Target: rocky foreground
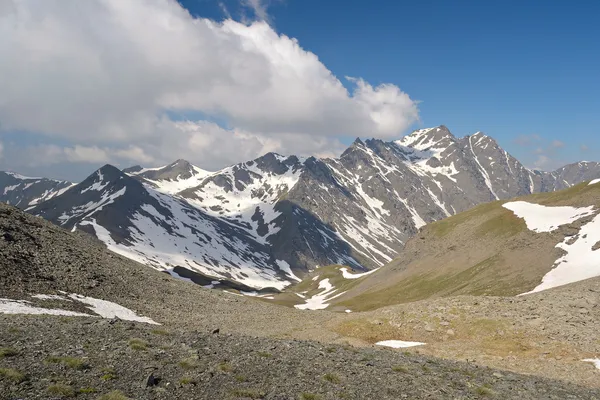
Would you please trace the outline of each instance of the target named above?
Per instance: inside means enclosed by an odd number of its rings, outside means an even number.
[[[105,319],[44,316],[1,316],[0,321],[0,399],[38,399],[61,398],[96,399],[302,399],[467,399],[490,398],[513,399],[587,399],[600,398],[600,390],[589,389],[562,382],[498,371],[466,363],[448,361],[385,349],[359,349],[348,346],[330,345],[308,341],[283,340],[207,332],[173,332],[167,327]]]
[[[430,355],[416,354],[454,341],[436,338],[429,330],[388,329],[392,326],[410,327],[415,317],[403,317],[401,310],[349,314],[320,311],[300,311],[229,293],[205,289],[136,263],[107,251],[101,243],[82,233],[71,233],[11,207],[0,205],[0,299],[18,300],[31,307],[76,312],[87,316],[73,317],[46,315],[0,315],[0,399],[50,399],[67,398],[117,400],[122,399],[424,399],[516,398],[523,399],[600,399],[600,390],[588,385],[566,382],[560,375],[553,379],[518,374],[461,361],[445,361]],[[72,299],[78,295],[113,302],[161,325],[102,318],[84,303]],[[408,352],[372,347],[374,339],[416,340],[421,333],[428,345]],[[444,331],[454,329],[462,347],[471,342],[458,325],[443,326]],[[35,297],[40,295],[68,297],[74,301]],[[579,362],[582,366],[595,373],[593,366]],[[509,368],[519,371],[518,364]]]

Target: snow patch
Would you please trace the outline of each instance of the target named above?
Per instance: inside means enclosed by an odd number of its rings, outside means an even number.
[[[424,345],[427,343],[396,340],[387,340],[385,341],[381,341],[376,343],[376,345],[394,348],[406,348]]]
[[[600,358],[595,358],[597,359],[584,359],[580,361],[591,363],[598,369],[600,370]]]
[[[354,274],[349,272],[347,268],[343,267],[345,268],[339,268],[342,273],[343,278],[348,279],[357,279],[368,275],[376,271],[378,269],[374,269],[370,271],[364,273]]]
[[[332,284],[330,283],[328,277],[319,282],[318,288],[323,290],[310,298],[306,299],[305,304],[294,305],[294,307],[301,310],[318,310],[327,308],[329,304],[325,303],[329,296],[336,290]]]
[[[594,214],[594,206],[579,208],[566,206],[556,207],[546,206],[522,201],[503,203],[503,207],[513,212],[518,217],[524,219],[528,229],[538,233],[543,232],[551,232],[557,229],[562,225],[569,224],[584,217]]]
[[[31,305],[31,302],[23,300],[16,300],[0,298],[0,313],[7,314],[17,314],[40,315],[49,315],[72,316],[79,316],[92,317],[92,315],[60,309],[48,309]]]
[[[600,183],[600,179],[595,179],[591,181],[590,181],[588,185],[589,187],[589,185],[593,185],[599,183]]]
[[[112,302],[76,294],[71,294],[68,296],[72,299],[88,305],[87,308],[102,317],[111,319],[114,318],[118,318],[123,320],[141,322],[156,325],[161,325],[147,317],[138,316],[135,312],[129,309]]]

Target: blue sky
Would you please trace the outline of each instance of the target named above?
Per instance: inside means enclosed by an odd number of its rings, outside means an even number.
[[[541,149],[551,149],[552,166],[580,159],[597,159],[600,142],[600,2],[594,1],[431,1],[286,0],[271,2],[268,11],[276,31],[298,39],[302,47],[315,53],[328,68],[338,76],[360,76],[374,84],[391,81],[420,102],[421,126],[447,125],[457,137],[482,130],[497,139],[503,147],[530,165],[534,163]],[[222,3],[236,19],[248,12],[236,1],[182,0],[182,4],[193,13],[217,19],[223,18]],[[518,140],[522,136],[538,135],[540,140]],[[563,141],[566,146],[556,148],[551,141]]]
[[[240,0],[96,0],[83,2],[8,0],[0,3],[0,31],[4,32],[5,45],[0,47],[0,72],[11,79],[0,80],[0,170],[11,169],[27,174],[79,180],[102,164],[158,166],[182,157],[210,171],[273,151],[285,154],[328,156],[339,154],[356,136],[393,140],[417,128],[445,125],[458,137],[484,131],[529,167],[550,170],[570,162],[600,159],[600,44],[600,1],[534,1]]]

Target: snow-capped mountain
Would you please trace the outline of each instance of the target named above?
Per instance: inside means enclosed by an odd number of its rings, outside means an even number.
[[[0,202],[5,203],[22,208],[25,208],[36,205],[44,201],[63,193],[75,184],[65,181],[61,181],[43,178],[28,177],[12,172],[0,172]]]
[[[35,207],[31,211],[69,229],[82,229],[92,232],[117,252],[171,273],[185,276],[194,272],[220,280],[228,279],[256,288],[272,287],[282,289],[319,265],[342,264],[362,271],[383,265],[394,259],[408,238],[414,236],[422,225],[466,210],[479,203],[557,189],[600,177],[600,165],[596,163],[573,164],[550,173],[529,170],[504,150],[491,138],[480,132],[463,138],[455,138],[445,126],[415,131],[399,141],[357,140],[337,159],[285,157],[273,153],[214,172],[208,172],[181,160],[160,168],[133,167],[120,171],[110,166],[104,167],[70,190]]]

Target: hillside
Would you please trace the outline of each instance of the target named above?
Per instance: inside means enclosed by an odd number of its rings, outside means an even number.
[[[415,238],[409,241],[397,259],[368,276],[344,295],[334,300],[334,304],[338,309],[367,310],[394,304],[445,296],[470,295],[513,296],[536,290],[541,290],[600,275],[595,250],[600,239],[596,225],[600,206],[600,185],[583,183],[563,191],[530,195],[509,201],[497,201],[481,205],[465,212],[423,227]]]
[[[69,232],[8,206],[0,205],[0,332],[0,398],[45,398],[122,399],[115,391],[134,399],[244,398],[359,399],[371,396],[386,399],[448,396],[469,399],[498,395],[504,398],[561,398],[588,399],[600,395],[598,391],[569,383],[482,368],[477,365],[370,347],[356,348],[346,345],[355,335],[342,336],[335,329],[352,320],[349,315],[315,311],[309,312],[268,304],[222,291],[211,291],[151,269],[106,250],[100,242],[82,232]],[[18,315],[19,313],[56,314],[62,315]]]

